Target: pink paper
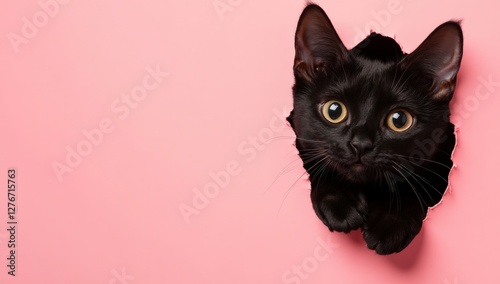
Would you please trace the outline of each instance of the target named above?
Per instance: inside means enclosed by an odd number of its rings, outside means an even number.
[[[431,210],[420,234],[400,255],[380,256],[366,248],[359,232],[348,235],[329,232],[314,214],[309,197],[309,185],[292,143],[295,135],[283,120],[291,109],[293,76],[293,34],[305,1],[258,1],[230,0],[182,1],[109,1],[32,0],[1,2],[0,51],[0,128],[2,135],[0,162],[0,283],[109,284],[162,283],[381,283],[441,284],[498,283],[496,253],[500,253],[499,190],[500,130],[498,122],[500,80],[498,26],[498,5],[493,1],[435,1],[387,0],[365,1],[316,1],[326,10],[344,43],[351,48],[371,30],[396,38],[406,52],[410,52],[438,25],[450,19],[463,19],[465,50],[452,107],[452,120],[457,126],[458,144],[454,153],[455,168],[450,175],[451,187],[440,205]],[[15,234],[9,232],[8,196],[8,169],[15,169]],[[9,275],[11,251],[8,246],[13,234],[15,245],[15,276]]]

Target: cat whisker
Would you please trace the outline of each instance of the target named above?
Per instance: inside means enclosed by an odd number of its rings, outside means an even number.
[[[409,78],[410,78],[417,72],[413,71],[415,72],[411,74],[411,75],[407,77],[403,83],[404,84],[399,84],[401,80],[404,76],[409,68],[406,68],[400,76],[395,86],[394,85],[394,89],[398,89],[402,87],[403,86],[405,85]]]
[[[399,84],[404,75],[408,69],[405,69],[401,75],[400,76],[398,80],[394,86],[393,85],[393,89],[397,89],[399,88]]]
[[[345,70],[343,61],[340,61],[341,65],[340,63],[344,76],[345,82],[348,82],[349,80],[347,74]]]
[[[407,172],[411,172],[414,176],[419,178],[428,185],[437,193],[440,195],[442,195],[442,193],[433,186],[427,179],[420,175],[415,172],[412,171],[402,164],[399,165],[404,168],[405,168]],[[424,189],[425,191],[425,188]]]
[[[328,173],[328,168],[330,164],[330,160],[326,155],[322,160],[321,165],[320,165],[318,170],[317,171],[319,175],[318,180],[318,184],[321,184],[321,181],[324,177],[325,181]]]
[[[441,153],[447,155],[445,156],[449,156],[450,153],[447,152],[441,149],[437,149],[437,151],[439,151]]]
[[[304,163],[311,162],[315,160],[317,160],[310,168],[311,172],[313,172],[317,170],[318,165],[323,165],[324,161],[328,159],[328,156],[325,155],[327,151],[323,151],[316,149],[317,154],[315,156],[311,157],[308,159],[304,160]],[[283,199],[278,210],[278,215],[287,197],[290,193],[295,185],[307,172],[306,170],[304,173],[300,175],[298,179],[294,182],[284,195]]]
[[[319,150],[317,151],[310,151],[300,154],[300,155],[304,160],[304,164],[306,164],[324,156],[328,155],[328,152],[325,150]]]
[[[385,172],[383,170],[379,169],[377,169],[379,182],[380,185],[383,185],[383,180],[385,180]]]
[[[383,171],[383,174],[387,183],[389,187],[390,198],[389,205],[389,212],[391,211],[393,202],[395,198],[396,200],[396,213],[399,214],[400,210],[400,206],[399,193],[396,188],[396,186],[392,178],[392,173]]]
[[[406,157],[402,156],[398,158],[400,158],[404,161],[408,162],[427,171],[431,173],[432,173],[445,182],[448,183],[448,180],[439,174],[435,171],[432,170],[427,167],[425,167],[421,165],[420,164],[410,160],[409,158],[404,158]]]
[[[309,139],[298,137],[295,138],[301,141],[311,142],[314,143],[318,143],[322,145],[327,145],[329,144],[325,141],[317,140]]]
[[[303,161],[303,163],[306,163],[311,162],[318,159],[322,157],[326,154],[326,150],[322,149],[314,148],[309,148],[311,149],[305,148],[307,149],[302,149],[303,153],[302,155]],[[264,195],[268,192],[281,176],[282,176],[296,168],[299,165],[293,165],[296,161],[301,161],[300,156],[297,156],[294,160],[288,163],[277,175],[272,182],[266,189],[263,193]]]
[[[299,152],[299,156],[304,157],[312,156],[321,155],[321,156],[326,155],[329,153],[328,149],[322,148],[301,148],[301,149]]]
[[[326,144],[326,142],[325,141],[315,140],[303,138],[298,137],[294,136],[275,136],[273,137],[272,137],[263,141],[259,141],[263,144],[266,144],[270,142],[272,142],[276,140],[280,140],[293,139],[293,140],[298,139],[298,140],[310,142],[315,143]]]
[[[297,183],[307,172],[305,170],[294,182],[289,188],[284,195],[280,205],[277,212],[277,215],[279,215],[279,213],[286,199],[293,189],[293,188]]]
[[[326,161],[328,162],[328,151],[324,149],[318,149],[316,150],[309,152],[311,153],[306,153],[302,155],[304,159],[304,164],[306,164],[310,162],[315,162],[309,169],[313,175],[320,174],[320,179],[322,172],[325,170],[326,166],[325,160]]]
[[[414,72],[414,73],[408,76],[407,77],[403,83],[399,86],[396,86],[396,88],[399,88],[405,86],[405,85],[408,81],[416,72]],[[416,92],[414,89],[411,95],[414,95]]]
[[[395,80],[397,76],[397,74],[398,68],[395,68],[395,72],[391,86],[390,90],[391,89],[395,88],[394,87]]]
[[[396,195],[396,199],[397,203],[396,202],[397,208],[397,213],[398,215],[401,211],[401,198],[399,190],[397,190],[397,185],[395,181],[394,174],[389,172],[388,175],[390,176],[391,182],[392,183],[395,190]]]
[[[412,189],[416,196],[419,203],[421,207],[423,212],[425,213],[425,209],[427,206],[424,207],[424,204],[423,204],[420,196],[418,192],[413,185],[406,177],[397,167],[393,166],[391,167],[398,172],[401,176],[402,177],[406,180]]]
[[[321,151],[326,151],[327,149],[321,147],[307,148],[302,147],[301,146],[300,151],[304,152]]]
[[[423,184],[421,183],[417,177],[418,177],[418,175],[402,165],[398,164],[394,162],[396,166],[397,166],[404,172],[405,172],[417,182],[420,186],[422,190],[426,193],[430,200],[433,200],[432,196],[430,194]],[[427,207],[427,202],[426,205]],[[424,202],[425,204],[425,201]]]
[[[295,157],[297,158],[295,159],[286,165],[277,175],[272,182],[266,189],[263,193],[263,195],[267,193],[277,181],[280,177],[290,172],[298,166],[296,165],[293,167],[291,167],[292,165],[298,161],[301,161],[299,157]]]
[[[386,181],[388,186],[389,186],[389,193],[390,197],[389,204],[389,212],[391,211],[391,207],[393,202],[393,190],[390,183],[386,172],[384,172],[384,177]]]
[[[449,170],[451,170],[451,167],[442,163],[432,160],[423,158],[419,158],[419,160],[427,162],[432,163],[443,166],[444,167]],[[391,154],[394,156],[400,157],[405,159],[406,160],[416,164],[418,164],[413,161],[411,161],[411,157],[397,154]]]
[[[318,158],[322,158],[318,160],[310,167],[311,172],[314,173],[314,172],[318,170],[317,169],[316,167],[321,166],[323,162],[327,159],[328,159],[328,156],[327,155],[323,155],[316,157]]]

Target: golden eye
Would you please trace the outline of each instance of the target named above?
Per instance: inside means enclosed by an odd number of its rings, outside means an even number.
[[[335,124],[343,122],[347,117],[348,114],[346,106],[341,102],[336,100],[331,100],[323,104],[323,105],[321,109],[322,115],[330,122]]]
[[[407,110],[401,109],[398,109],[391,111],[387,117],[387,126],[392,130],[396,132],[403,132],[407,130],[412,126],[414,122],[414,118],[413,117]]]

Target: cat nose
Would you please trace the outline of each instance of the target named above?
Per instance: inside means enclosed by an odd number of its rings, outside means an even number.
[[[358,156],[362,155],[367,152],[373,149],[374,147],[373,142],[369,139],[366,137],[360,137],[358,136],[353,138],[350,142],[350,144],[354,151]]]

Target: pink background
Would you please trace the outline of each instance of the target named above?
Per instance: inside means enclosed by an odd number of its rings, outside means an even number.
[[[0,128],[2,135],[0,161],[0,282],[5,283],[432,283],[440,284],[499,283],[500,226],[498,221],[500,137],[498,120],[500,77],[498,27],[498,5],[493,1],[434,1],[388,0],[366,1],[317,1],[328,13],[345,44],[351,48],[369,29],[396,37],[406,51],[410,52],[439,24],[450,19],[463,19],[465,53],[455,98],[452,103],[453,120],[459,127],[455,161],[457,166],[451,176],[452,191],[446,194],[443,203],[431,211],[421,234],[404,253],[382,257],[367,249],[359,233],[348,235],[329,232],[312,211],[306,177],[292,145],[293,132],[281,122],[291,106],[293,35],[304,1],[209,0],[189,1],[82,1],[28,0],[1,2],[0,49]],[[7,168],[17,167],[17,277],[7,276]],[[66,162],[68,151],[79,150],[84,156]],[[67,165],[66,172],[55,174],[54,165]],[[182,216],[180,209],[190,206],[192,215]],[[155,80],[147,69],[160,69]],[[94,134],[89,142],[87,131]]]

